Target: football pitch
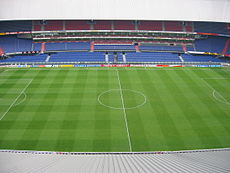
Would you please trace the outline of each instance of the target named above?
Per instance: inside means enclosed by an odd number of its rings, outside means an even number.
[[[94,152],[125,152],[183,150],[219,148],[230,148],[230,68],[123,68],[52,68],[0,69],[0,149],[51,151]]]

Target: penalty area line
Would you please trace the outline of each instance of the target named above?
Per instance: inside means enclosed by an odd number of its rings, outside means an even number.
[[[34,79],[30,80],[30,81],[20,93],[11,104],[2,116],[1,115],[0,121],[3,119],[13,106],[22,94],[22,93],[26,92],[25,91],[31,83],[33,80]]]
[[[129,147],[130,152],[132,152],[132,146],[130,136],[129,129],[128,125],[126,112],[124,104],[123,94],[121,84],[118,70],[116,70],[117,74],[118,81],[119,83],[120,93],[122,105],[123,111],[124,115],[123,113],[124,117],[125,123],[128,139]]]

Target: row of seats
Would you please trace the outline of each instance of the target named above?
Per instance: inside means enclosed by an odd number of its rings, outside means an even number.
[[[134,52],[135,48],[134,45],[95,45],[94,48],[94,50],[133,50]]]
[[[41,43],[33,43],[32,40],[28,39],[20,39],[15,36],[1,36],[0,43],[0,48],[2,48],[3,49],[5,53],[17,52],[30,51],[37,51],[41,50]],[[198,51],[209,52],[222,53],[223,50],[225,46],[227,39],[223,37],[219,37],[211,36],[208,39],[198,40],[195,41],[195,46],[187,46],[186,49],[188,51],[194,51],[194,50]],[[62,42],[58,43],[54,42],[56,43],[45,43],[45,50],[48,51],[56,51],[61,50],[59,51],[68,50],[85,50],[89,51],[91,46],[90,47],[90,42]],[[143,44],[139,46],[140,51],[152,50],[167,51],[184,51],[183,47],[179,45],[149,45]],[[97,51],[98,50],[131,50],[135,51],[135,46],[130,43],[131,44],[95,44],[93,49]],[[230,46],[228,46],[226,50],[226,54],[230,53]]]
[[[46,51],[59,50],[90,50],[90,43],[88,42],[65,42],[61,43],[45,43],[45,49]]]
[[[55,53],[50,55],[49,62],[101,62],[101,63],[105,62],[105,53],[101,52],[58,52],[60,53]],[[178,54],[169,53],[151,52],[146,52],[136,53],[133,52],[129,53],[125,53],[127,62],[182,62],[178,55]],[[14,56],[10,58],[4,60],[0,60],[0,62],[13,62],[11,63],[20,62],[43,62],[47,61],[49,55],[45,54],[38,54],[40,55],[30,56]],[[198,56],[183,54],[182,57],[184,62],[225,62],[225,60],[219,59],[212,56]],[[109,52],[108,57],[109,55],[109,61],[113,63],[114,54]],[[122,53],[118,53],[118,62],[122,62],[123,60]]]
[[[183,55],[182,56],[185,62],[226,62],[225,60],[213,57],[214,56],[203,56],[205,55],[199,56],[201,55],[197,56],[185,54]]]
[[[29,55],[21,56],[23,55],[18,56],[14,56],[3,60],[0,60],[0,62],[10,62],[14,63],[19,62],[45,62],[45,61],[47,57],[47,55],[45,54],[39,54],[37,55]]]
[[[43,31],[56,30],[88,30],[92,29],[99,30],[142,30],[169,31],[182,31],[193,32],[191,31],[200,32],[213,33],[228,34],[229,32],[230,24],[226,23],[208,22],[183,22],[151,21],[136,21],[138,22],[130,21],[89,21],[65,20],[36,21],[27,20],[25,21],[0,21],[0,32],[10,32],[29,31],[33,30],[34,31],[38,31],[45,30]]]
[[[182,51],[182,46],[177,45],[173,46],[175,45],[143,45],[139,46],[139,47],[141,51],[148,50],[155,50],[170,51]]]
[[[221,53],[224,47],[226,40],[226,38],[212,36],[207,39],[201,40],[196,40],[195,43],[195,47],[197,51],[208,52],[210,52]]]

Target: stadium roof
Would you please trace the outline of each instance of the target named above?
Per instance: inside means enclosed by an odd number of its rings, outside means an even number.
[[[0,11],[0,20],[37,20],[60,19],[75,19],[94,20],[98,19],[121,20],[172,20],[195,21],[203,21],[230,22],[230,0],[159,0],[91,0],[1,0]]]
[[[91,173],[136,173],[159,172],[168,172],[166,173],[183,172],[198,173],[202,172],[215,173],[230,172],[230,166],[229,161],[230,153],[229,149],[221,149],[219,150],[208,150],[186,151],[163,153],[159,152],[154,154],[152,153],[120,154],[116,153],[104,154],[84,154],[58,153],[58,154],[46,152],[40,152],[8,151],[0,151],[0,172],[12,172],[16,173],[23,172],[31,172],[42,173],[46,172],[65,173],[73,173],[78,172]]]

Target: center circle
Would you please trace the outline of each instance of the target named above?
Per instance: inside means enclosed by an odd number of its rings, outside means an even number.
[[[109,108],[114,109],[132,109],[137,108],[144,105],[146,102],[146,96],[141,92],[133,90],[127,89],[111,89],[101,93],[98,97],[98,102],[102,105]]]

